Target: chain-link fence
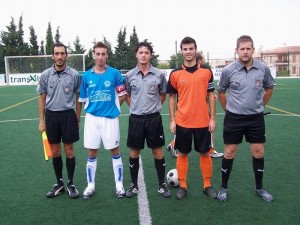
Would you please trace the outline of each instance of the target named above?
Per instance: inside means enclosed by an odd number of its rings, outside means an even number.
[[[29,73],[40,73],[44,71],[46,69],[52,66],[53,64],[52,56],[50,55],[41,55],[37,56],[11,56],[5,57],[5,67],[6,75],[20,74]],[[85,64],[84,55],[82,54],[70,54],[69,56],[68,54],[67,64],[78,71],[85,71]]]
[[[6,75],[0,75],[0,85],[34,85],[38,83],[40,75],[42,72],[53,65],[52,55],[40,55],[38,56],[11,56],[5,57],[5,67]],[[68,54],[67,64],[71,67],[78,71],[79,73],[83,73],[85,70],[85,59],[84,54]]]

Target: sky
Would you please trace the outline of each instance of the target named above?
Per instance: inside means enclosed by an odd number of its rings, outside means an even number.
[[[29,43],[29,26],[34,27],[39,43],[45,38],[49,21],[54,35],[58,26],[62,42],[68,45],[73,43],[78,35],[82,45],[87,49],[92,48],[94,41],[102,41],[104,36],[111,43],[113,48],[117,46],[117,36],[120,30],[126,27],[128,42],[134,26],[140,41],[147,39],[153,44],[155,54],[159,55],[159,60],[169,60],[171,56],[180,51],[180,42],[184,37],[189,36],[195,39],[198,46],[198,50],[202,50],[206,58],[215,59],[220,59],[234,56],[236,41],[239,36],[246,34],[253,38],[256,50],[269,50],[279,47],[300,45],[300,12],[300,0],[251,0],[247,1],[237,0],[180,0],[87,0],[83,1],[67,0],[53,0],[49,1],[33,0],[8,0],[0,7],[0,31],[7,31],[7,27],[13,17],[17,26],[20,16],[23,15],[24,40]]]

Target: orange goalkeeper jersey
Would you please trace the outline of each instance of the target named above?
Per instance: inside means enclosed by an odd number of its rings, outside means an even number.
[[[201,66],[196,64],[194,67],[186,67],[183,65],[179,68],[172,71],[169,78],[167,90],[167,93],[172,93],[177,94],[177,109],[176,116],[175,120],[177,125],[187,128],[199,128],[208,127],[210,118],[208,106],[207,101],[207,93],[215,90],[213,80],[213,76],[212,72],[209,67],[202,65]]]

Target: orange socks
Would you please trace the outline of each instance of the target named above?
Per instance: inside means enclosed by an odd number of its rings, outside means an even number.
[[[212,168],[212,160],[210,156],[208,155],[206,156],[201,154],[200,157],[200,167],[202,174],[204,184],[204,188],[209,187],[211,186]]]
[[[187,179],[188,165],[188,155],[184,155],[179,154],[177,158],[176,167],[178,174],[178,178],[180,183],[180,187],[187,189],[185,188],[187,188],[186,177]]]

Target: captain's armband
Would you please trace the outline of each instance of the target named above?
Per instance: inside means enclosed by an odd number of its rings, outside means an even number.
[[[121,85],[116,87],[116,91],[118,95],[118,96],[122,96],[126,94],[126,88],[124,84]]]

